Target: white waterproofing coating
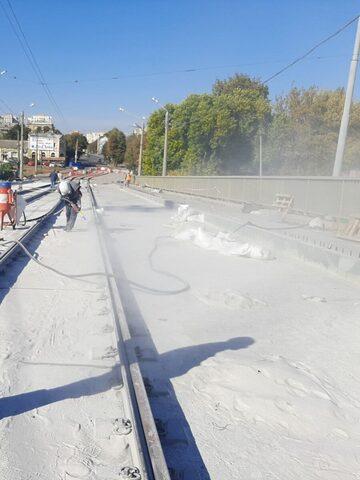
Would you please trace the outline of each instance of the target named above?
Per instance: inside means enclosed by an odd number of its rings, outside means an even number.
[[[267,249],[247,243],[241,243],[229,240],[229,235],[222,232],[220,232],[215,236],[210,233],[205,231],[200,227],[196,228],[189,228],[175,233],[174,237],[179,240],[185,240],[193,242],[197,246],[204,249],[217,251],[219,253],[225,255],[232,255],[265,260],[269,260],[273,258],[271,252]]]
[[[308,225],[309,225],[310,228],[319,229],[324,229],[324,224],[323,220],[319,217],[316,217],[311,220]]]

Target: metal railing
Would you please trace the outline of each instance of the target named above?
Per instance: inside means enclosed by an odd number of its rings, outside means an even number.
[[[271,176],[267,177],[247,176],[169,176],[165,177],[149,176],[140,176],[136,178],[136,184],[182,193],[235,202],[252,202],[271,207],[277,194],[288,194],[294,196],[294,210],[317,215],[329,215],[343,217],[360,214],[360,178],[307,177],[279,177]]]

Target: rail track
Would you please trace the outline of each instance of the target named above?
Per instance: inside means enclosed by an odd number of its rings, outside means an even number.
[[[137,358],[131,341],[131,337],[126,317],[112,267],[105,236],[101,217],[97,212],[98,206],[94,192],[89,181],[88,190],[91,201],[105,274],[112,310],[111,314],[114,322],[120,363],[119,367],[122,381],[122,399],[127,418],[121,418],[122,427],[126,432],[132,465],[119,465],[119,479],[148,480],[170,480],[170,476],[149,402]],[[29,228],[13,245],[0,255],[0,270],[4,269],[5,265],[17,255],[23,244],[29,243],[31,239],[46,223],[52,216],[61,213],[61,199],[52,208]],[[45,195],[49,191],[41,193]]]

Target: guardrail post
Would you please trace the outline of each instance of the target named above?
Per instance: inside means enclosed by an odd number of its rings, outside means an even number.
[[[341,216],[342,216],[343,208],[344,190],[344,186],[345,182],[343,178],[341,181],[340,202],[339,205],[339,211],[338,215]]]

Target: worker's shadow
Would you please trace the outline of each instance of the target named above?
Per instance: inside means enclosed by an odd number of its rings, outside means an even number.
[[[150,403],[154,417],[161,417],[157,424],[160,429],[160,438],[168,466],[180,476],[174,478],[181,478],[185,480],[191,480],[195,478],[210,480],[209,474],[203,461],[189,424],[177,398],[175,391],[170,380],[175,377],[184,375],[193,368],[198,366],[204,361],[223,351],[245,349],[254,343],[254,339],[247,337],[239,337],[224,341],[204,344],[181,348],[158,355],[154,347],[152,351],[151,365],[155,379],[145,380]],[[54,403],[69,399],[74,399],[99,394],[122,385],[119,365],[100,375],[50,389],[41,389],[7,397],[0,398],[0,420],[29,412]],[[139,362],[143,375],[146,374],[145,364],[147,352],[142,362],[141,351]],[[129,343],[126,348],[134,348]],[[174,447],[176,451],[176,458],[174,458]],[[69,368],[68,364],[62,368]]]
[[[139,308],[133,292],[138,286],[128,280],[123,270],[109,233],[107,231],[107,240],[116,282],[130,330],[132,339],[125,345],[127,349],[135,350],[147,388],[150,404],[154,417],[161,420],[157,422],[166,461],[176,477],[185,480],[199,479],[210,480],[209,474],[204,463],[187,419],[177,398],[171,379],[185,374],[216,354],[226,350],[239,350],[251,346],[255,341],[249,337],[239,337],[224,341],[186,347],[159,354]],[[85,379],[51,389],[42,389],[11,396],[0,399],[0,419],[18,415],[66,399],[94,395],[108,390],[120,384],[119,371],[117,366],[106,373],[95,377]],[[189,289],[186,285],[174,293],[184,293]],[[165,328],[164,334],[172,334]],[[0,289],[0,295],[4,293]]]
[[[171,380],[176,377],[184,375],[192,369],[218,353],[228,350],[240,350],[251,346],[256,341],[249,337],[238,337],[228,340],[185,347],[159,354],[135,297],[134,291],[145,288],[129,280],[126,275],[119,259],[118,251],[108,237],[107,244],[112,261],[114,276],[131,334],[131,340],[127,342],[126,348],[135,350],[148,393],[149,400],[152,411],[157,423],[164,454],[168,465],[174,473],[174,478],[180,478],[184,480],[191,480],[195,478],[203,480],[210,480],[210,476],[205,465],[188,421],[179,402]],[[155,288],[150,291],[155,295],[162,294],[166,295],[185,294],[190,286],[182,280],[182,286],[176,290],[167,290],[161,292]],[[153,270],[159,272],[152,264],[152,256],[157,247],[157,242],[150,255],[150,265]],[[171,335],[167,328],[164,324],[164,335]],[[181,280],[171,274],[172,280]]]

